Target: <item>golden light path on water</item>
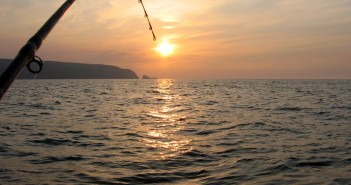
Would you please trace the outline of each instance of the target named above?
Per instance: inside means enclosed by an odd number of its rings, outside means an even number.
[[[182,109],[181,105],[177,102],[182,98],[171,89],[174,84],[173,80],[157,80],[157,86],[155,91],[160,93],[155,97],[155,101],[159,101],[163,103],[154,110],[148,111],[147,116],[152,118],[153,122],[146,129],[147,137],[140,139],[147,147],[155,148],[158,152],[159,156],[156,157],[160,159],[165,159],[177,156],[184,153],[191,151],[193,149],[190,145],[192,139],[186,136],[178,134],[178,132],[186,127],[186,121],[185,123],[186,116],[179,113]]]

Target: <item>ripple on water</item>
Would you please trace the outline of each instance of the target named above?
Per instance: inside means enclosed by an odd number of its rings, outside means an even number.
[[[43,138],[45,139],[30,140],[29,142],[35,143],[37,144],[41,144],[54,146],[61,145],[71,145],[75,143],[78,143],[72,140],[60,138],[55,138],[57,139],[51,138]]]
[[[171,183],[183,180],[184,179],[192,179],[201,178],[206,176],[210,173],[209,172],[205,170],[201,170],[197,171],[187,171],[181,172],[177,171],[173,172],[157,173],[149,173],[137,174],[133,176],[118,178],[114,180],[134,184],[140,184],[161,183]]]
[[[51,156],[45,157],[39,158],[41,159],[30,160],[30,163],[35,164],[47,164],[61,162],[78,161],[84,161],[88,159],[80,155],[76,155],[78,156],[71,156],[61,157],[63,156],[57,157]]]

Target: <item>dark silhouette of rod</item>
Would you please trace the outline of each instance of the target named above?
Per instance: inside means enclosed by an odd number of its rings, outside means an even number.
[[[147,12],[143,2],[144,1],[140,0],[137,2],[141,3],[142,7],[144,11],[144,15],[147,20],[149,25],[149,29],[152,33],[153,37],[153,40],[156,41],[156,39],[157,39],[155,34],[151,23]]]
[[[34,36],[29,39],[27,43],[23,46],[15,58],[8,67],[3,73],[0,77],[0,100],[21,71],[34,57],[36,52],[40,47],[43,41],[48,35],[53,28],[60,19],[76,0],[67,0],[48,20],[38,31]]]

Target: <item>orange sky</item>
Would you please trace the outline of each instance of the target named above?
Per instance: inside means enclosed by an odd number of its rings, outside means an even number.
[[[159,0],[143,0],[147,9],[156,34],[158,38],[157,42],[153,42],[147,23],[143,16],[143,10],[137,0],[77,0],[46,40],[37,54],[45,60],[51,60],[86,63],[111,64],[119,67],[132,69],[140,76],[145,74],[153,77],[164,78],[189,79],[215,79],[222,78],[231,79],[244,78],[248,79],[297,78],[321,78],[325,79],[346,78],[351,79],[351,2],[347,0],[236,0],[218,0],[214,1],[186,0],[169,1]],[[13,58],[22,46],[40,27],[65,0],[46,1],[38,0],[0,0],[0,54],[0,58]],[[174,53],[167,57],[163,57],[153,49],[165,39],[174,46]]]

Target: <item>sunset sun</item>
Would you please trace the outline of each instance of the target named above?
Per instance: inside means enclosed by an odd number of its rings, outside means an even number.
[[[171,55],[174,51],[174,47],[173,45],[168,43],[167,41],[164,41],[158,45],[155,49],[157,52],[163,56],[166,56],[164,57]]]

